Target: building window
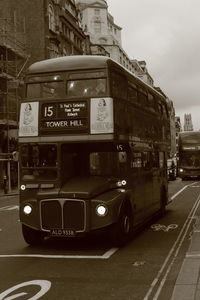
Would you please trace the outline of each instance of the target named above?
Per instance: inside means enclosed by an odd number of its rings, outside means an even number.
[[[101,33],[101,22],[97,21],[95,21],[94,24],[94,32],[97,33]]]
[[[49,21],[49,29],[53,31],[55,31],[55,15],[54,10],[52,6],[53,5],[49,5],[48,7]]]
[[[96,16],[99,16],[100,14],[100,9],[94,9],[94,12]]]
[[[64,46],[63,48],[63,56],[66,56],[67,54],[66,48]]]
[[[60,56],[59,54],[59,50],[57,45],[52,42],[50,44],[50,58],[52,58]]]
[[[107,42],[108,41],[104,38],[100,38],[99,41],[100,44],[106,44]]]

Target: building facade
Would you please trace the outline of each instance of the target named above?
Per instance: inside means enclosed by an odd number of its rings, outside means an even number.
[[[175,121],[176,135],[176,153],[178,153],[178,148],[179,138],[179,134],[182,130],[181,121],[179,116],[175,116]]]
[[[99,55],[105,55],[109,56],[130,71],[140,78],[148,84],[153,86],[153,79],[149,74],[146,67],[146,63],[144,61],[140,62],[136,60],[131,60],[123,49],[121,39],[121,32],[122,28],[115,23],[112,15],[108,11],[108,6],[106,0],[75,0],[76,5],[79,11],[79,18],[81,22],[82,28],[86,34],[90,35],[91,45],[91,50],[92,54]]]
[[[89,36],[85,35],[80,25],[77,9],[74,0],[36,0],[32,1],[26,0],[25,1],[19,0],[15,0],[19,3],[16,6],[25,17],[26,28],[28,47],[28,51],[30,55],[29,65],[36,61],[60,56],[90,54],[90,45]]]
[[[174,157],[175,156],[177,152],[176,139],[176,123],[175,110],[173,104],[174,103],[170,100],[168,100],[169,113],[170,121],[170,130],[171,138],[171,142],[170,157]]]

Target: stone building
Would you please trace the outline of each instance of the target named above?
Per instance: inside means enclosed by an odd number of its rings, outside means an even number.
[[[175,156],[177,152],[176,139],[176,123],[175,110],[173,104],[174,103],[170,100],[168,100],[169,113],[170,121],[170,130],[171,138],[171,142],[170,157],[174,157]]]
[[[179,116],[175,116],[175,121],[176,135],[176,153],[178,153],[178,148],[179,138],[179,134],[182,130],[181,121]]]
[[[36,0],[32,1],[28,0],[5,0],[8,1],[15,2],[16,13],[25,16],[26,35],[27,39],[28,50],[30,57],[28,65],[36,61],[59,56],[90,54],[90,47],[89,37],[84,33],[79,24],[78,15],[74,0]]]
[[[184,131],[193,131],[192,117],[191,114],[185,114],[184,117]]]
[[[99,55],[105,55],[109,56],[116,61],[122,65],[131,72],[139,77],[147,83],[153,86],[153,79],[149,74],[147,70],[145,61],[139,63],[136,59],[132,60],[128,57],[122,46],[121,36],[121,32],[122,28],[115,23],[112,15],[108,12],[108,8],[107,1],[103,0],[75,0],[76,5],[79,11],[79,18],[81,22],[83,31],[90,36],[91,44],[91,50],[92,54]]]

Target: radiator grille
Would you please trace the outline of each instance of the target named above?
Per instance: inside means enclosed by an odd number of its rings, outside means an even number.
[[[85,229],[85,205],[84,201],[80,200],[62,200],[58,199],[56,200],[42,200],[41,203],[41,219],[42,229],[46,230],[57,229],[73,229],[77,231],[84,231]]]

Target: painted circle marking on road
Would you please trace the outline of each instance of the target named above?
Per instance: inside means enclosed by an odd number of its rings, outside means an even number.
[[[41,287],[40,291],[32,297],[27,299],[28,300],[36,300],[40,298],[45,294],[47,293],[51,286],[51,282],[46,280],[33,280],[31,281],[23,282],[8,289],[2,293],[0,295],[0,300],[12,300],[17,298],[20,296],[27,295],[27,293],[25,292],[20,293],[10,296],[8,295],[10,294],[14,291],[20,288],[31,285],[37,285]],[[10,297],[5,297],[8,296]]]

